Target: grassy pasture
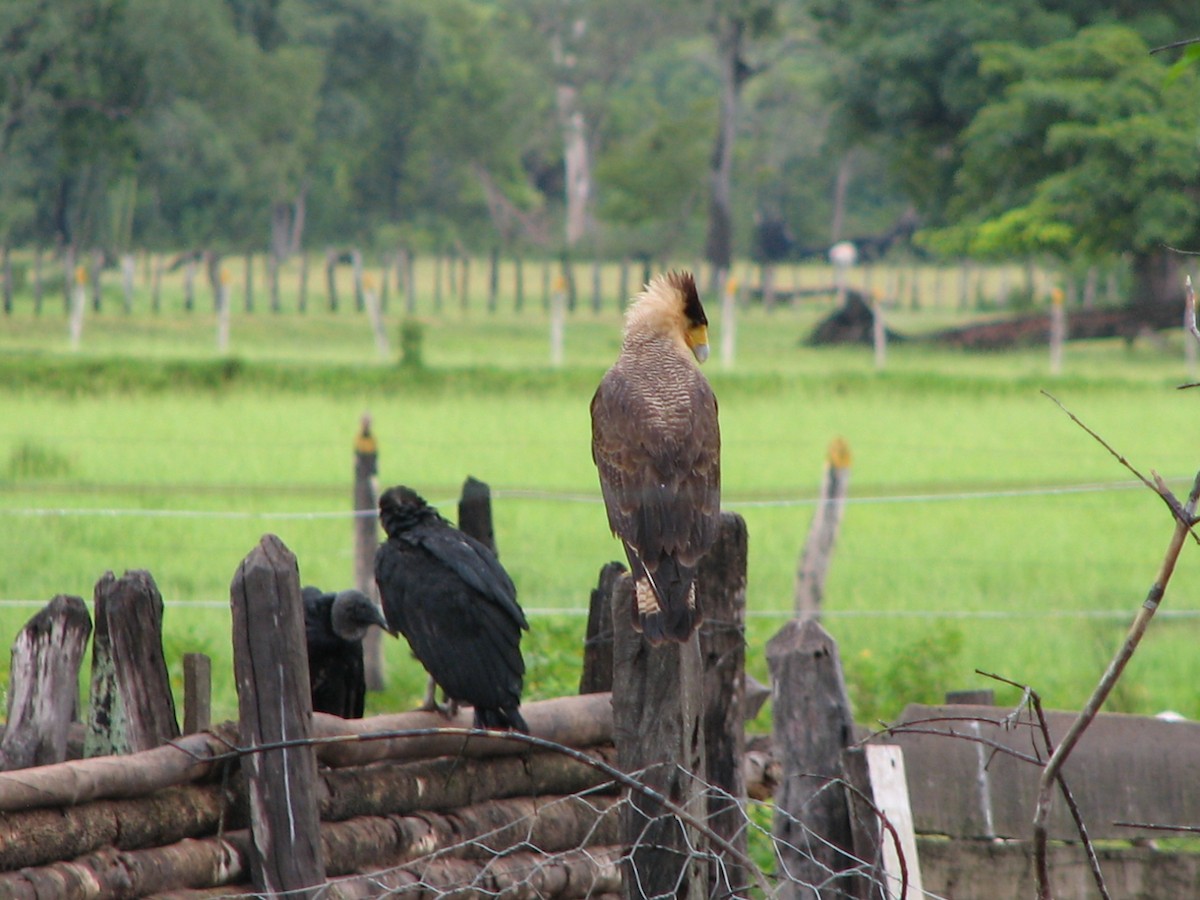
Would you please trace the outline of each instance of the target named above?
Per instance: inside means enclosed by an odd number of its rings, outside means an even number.
[[[587,399],[620,340],[617,310],[579,310],[567,324],[567,367],[549,368],[546,313],[534,302],[523,314],[424,310],[426,372],[405,373],[377,360],[365,315],[235,313],[232,346],[238,362],[213,362],[213,318],[195,314],[108,311],[88,318],[82,351],[70,354],[62,313],[19,309],[0,326],[0,518],[0,633],[13,634],[40,604],[61,591],[86,597],[106,569],[148,568],[164,593],[169,659],[194,649],[214,655],[218,715],[233,714],[227,586],[239,561],[265,531],[277,532],[298,556],[303,581],[338,587],[351,579],[350,483],[352,438],[360,412],[371,409],[381,445],[381,483],[409,482],[453,519],[458,487],[468,473],[493,485],[498,544],[535,624],[526,644],[531,697],[570,690],[578,676],[577,642],[587,596],[601,564],[621,554],[606,528],[588,450]],[[1048,389],[1145,471],[1154,468],[1184,494],[1199,463],[1191,393],[1173,390],[1185,377],[1181,346],[1103,342],[1068,346],[1065,376],[1051,378],[1042,349],[976,356],[897,344],[878,373],[866,348],[805,349],[796,345],[829,301],[774,311],[749,310],[737,321],[738,352],[732,368],[721,365],[719,312],[711,309],[715,353],[707,368],[721,398],[725,505],[747,517],[750,533],[750,666],[765,680],[763,645],[789,612],[796,557],[806,533],[827,443],[843,435],[854,452],[851,496],[826,593],[827,625],[839,640],[859,716],[892,715],[908,699],[933,699],[946,689],[992,685],[973,673],[976,667],[1033,685],[1051,707],[1077,707],[1091,688],[1153,578],[1172,525],[1160,503],[1038,391]],[[1200,716],[1193,688],[1200,664],[1193,650],[1200,614],[1189,547],[1155,625],[1110,707],[1147,712],[1167,708]],[[407,707],[420,696],[422,675],[401,645],[388,646],[394,688],[369,700],[374,710]],[[913,333],[953,319],[949,312],[894,310],[892,326]]]

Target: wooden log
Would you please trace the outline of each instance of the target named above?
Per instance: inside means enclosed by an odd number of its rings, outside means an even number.
[[[398,764],[376,765],[322,771],[323,793],[321,815],[323,820],[340,821],[367,815],[404,814],[425,811],[443,811],[486,802],[521,796],[545,797],[589,791],[595,793],[611,783],[603,770],[580,760],[552,752],[540,752],[527,755],[482,759],[451,757]],[[611,746],[587,750],[586,757],[596,763],[610,766],[615,763],[615,751]]]
[[[629,613],[630,578],[626,575],[613,601],[614,634],[613,731],[620,769],[638,776],[640,783],[703,819],[703,778],[706,771],[703,720],[703,666],[697,633],[685,643],[668,643],[654,647],[633,629]],[[663,896],[699,898],[706,894],[707,867],[694,851],[700,840],[696,830],[663,808],[662,802],[634,790],[630,796],[623,826],[623,841],[630,850],[622,861],[625,896],[630,900]]]
[[[296,559],[277,536],[267,534],[242,562],[230,586],[233,621],[234,666],[239,702],[239,741],[244,748],[289,741],[304,741],[310,736],[312,711],[299,574]],[[315,751],[311,746],[293,746],[247,754],[242,759],[242,771],[246,774],[253,841],[252,866],[255,888],[269,892],[297,891],[297,897],[312,897],[325,878],[320,842]]]
[[[798,618],[819,620],[824,592],[824,586],[845,505],[850,476],[851,452],[845,440],[839,437],[834,439],[828,447],[821,492],[807,538],[799,559],[795,583],[794,600],[795,613]]]
[[[775,747],[781,758],[783,776],[776,798],[774,833],[779,855],[780,897],[785,900],[853,896],[856,889],[851,879],[838,875],[853,867],[851,834],[845,794],[840,786],[842,752],[853,739],[853,722],[836,643],[815,620],[791,620],[767,643],[767,658],[771,673]]]
[[[125,757],[98,757],[33,768],[16,773],[0,773],[0,812],[46,807],[67,806],[99,799],[136,797],[164,787],[198,780],[213,773],[220,763],[214,761],[236,745],[235,736],[202,732],[154,749]],[[318,713],[313,716],[314,737],[338,739],[317,749],[322,764],[337,767],[364,765],[388,759],[409,760],[445,756],[483,757],[527,754],[529,745],[497,735],[465,739],[458,734],[345,741],[346,736],[369,736],[415,729],[470,728],[473,713],[466,708],[452,721],[436,713],[412,712],[352,721]],[[521,708],[534,736],[579,749],[612,742],[612,711],[609,693],[531,702]]]
[[[241,778],[224,785],[209,783],[171,787],[128,799],[100,800],[73,806],[16,811],[0,817],[0,871],[51,864],[110,846],[123,850],[136,850],[215,834],[220,830],[247,827],[246,804]],[[322,821],[341,821],[368,816],[390,816],[445,811],[521,796],[545,798],[587,792],[596,799],[609,783],[606,773],[595,767],[555,752],[542,752],[523,757],[505,757],[489,760],[464,760],[452,758],[321,772]],[[610,746],[587,752],[589,758],[612,766],[616,753]]]
[[[109,571],[96,583],[90,713],[85,741],[85,756],[99,756],[137,752],[154,748],[180,735],[162,644],[163,600],[150,573],[129,570],[119,580]]]
[[[747,849],[744,806],[747,795],[743,767],[745,744],[743,701],[745,670],[745,627],[748,535],[745,521],[738,513],[722,512],[717,541],[701,561],[697,577],[699,600],[705,619],[700,631],[700,650],[703,661],[703,719],[707,785],[719,790],[707,794],[707,824],[744,856]],[[742,895],[750,888],[749,874],[734,859],[726,858],[710,872],[709,896]]]
[[[583,655],[583,661],[579,693],[585,694],[611,691],[613,676],[613,640],[612,619],[613,593],[621,577],[626,571],[626,567],[619,562],[614,561],[606,564],[600,571],[597,587],[591,592]]]
[[[341,876],[447,855],[474,862],[475,870],[525,844],[544,854],[564,854],[585,847],[612,845],[618,838],[616,797],[524,797],[463,808],[447,813],[422,812],[415,815],[368,816],[320,826],[323,855],[333,861],[329,875]],[[202,889],[240,884],[250,877],[250,832],[240,830],[136,850],[107,847],[69,861],[61,861],[0,875],[0,897],[122,899],[165,890]]]
[[[319,753],[320,762],[333,767],[364,765],[384,759],[407,760],[449,755],[468,757],[527,754],[530,747],[516,736],[498,732],[466,738],[460,734],[422,734],[414,736],[384,736],[392,733],[422,729],[470,729],[473,722],[473,710],[465,708],[450,718],[435,712],[416,711],[357,720],[345,720],[321,713],[313,715],[313,732],[315,737],[330,738],[358,735],[370,738],[357,741],[340,740],[321,747]],[[606,692],[582,696],[557,698],[522,704],[521,710],[532,736],[571,747],[592,747],[613,741],[613,713],[611,695]]]
[[[161,747],[126,756],[107,756],[76,760],[9,773],[0,773],[0,812],[47,807],[66,806],[104,798],[136,797],[160,788],[196,780],[211,773],[215,767],[214,758],[230,749],[232,743],[207,732],[181,738]]]
[[[85,647],[92,628],[90,616],[81,598],[59,594],[31,619],[17,636],[12,648],[8,690],[7,723],[0,745],[0,769],[11,770],[62,762],[67,758],[69,729],[78,703],[79,673]]]
[[[365,594],[378,604],[380,600],[379,591],[374,574],[374,560],[379,541],[378,508],[378,442],[372,431],[372,419],[369,413],[364,413],[360,420],[360,427],[354,443],[352,500],[354,552],[354,579],[356,588]],[[370,628],[363,640],[364,678],[367,689],[373,691],[384,690],[387,682],[383,650],[383,631],[378,628]]]
[[[475,861],[451,859],[427,861],[350,880],[339,881],[338,888],[345,900],[415,894],[422,897],[461,896],[489,897],[500,896],[552,897],[569,900],[620,890],[622,852],[619,847],[593,848],[547,857],[535,851],[516,852],[482,865]]]
[[[460,499],[458,505],[458,525],[459,529],[482,543],[498,555],[495,539],[491,505],[490,489],[488,484],[468,475],[462,486]]]
[[[56,807],[12,812],[0,817],[0,872],[69,860],[108,846],[123,850],[137,850],[215,834],[223,823],[226,827],[245,827],[244,817],[228,809],[228,799],[218,783],[171,787],[136,798],[97,801],[61,808]]]

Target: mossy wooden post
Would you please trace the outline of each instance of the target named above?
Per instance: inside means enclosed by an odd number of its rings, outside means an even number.
[[[805,544],[801,551],[795,580],[794,597],[795,615],[801,619],[820,619],[825,582],[845,505],[850,477],[852,456],[848,443],[841,437],[833,439],[828,447],[820,494]]]
[[[17,636],[12,647],[7,703],[7,725],[0,743],[0,769],[11,770],[62,762],[67,758],[69,728],[78,702],[79,676],[83,653],[93,626],[85,604],[80,597],[58,595],[29,621]]]
[[[614,561],[604,565],[599,574],[597,587],[591,591],[583,654],[583,662],[579,694],[599,693],[611,691],[613,682],[613,607],[619,607],[627,610],[631,608],[632,599],[628,592],[631,582],[621,577],[627,570],[622,563]],[[618,587],[623,587],[625,592],[618,596]]]
[[[296,558],[276,535],[267,534],[241,564],[231,583],[234,659],[239,705],[239,743],[248,750],[268,744],[308,740],[312,729],[312,710],[299,575]],[[300,898],[315,897],[326,879],[319,828],[317,767],[314,747],[301,745],[248,753],[241,758],[251,817],[251,869],[255,890]]]
[[[697,577],[699,602],[705,618],[699,633],[704,670],[703,699],[707,783],[720,790],[708,795],[706,822],[715,832],[745,854],[746,849],[744,753],[745,625],[748,539],[745,520],[736,513],[722,512],[717,541],[701,561]],[[749,874],[733,859],[724,859],[709,872],[709,896],[745,896],[749,888]]]
[[[378,449],[376,439],[371,429],[372,421],[370,414],[363,413],[354,446],[354,479],[352,499],[354,542],[354,574],[355,586],[375,602],[379,603],[379,593],[374,574],[374,559],[378,544]],[[382,632],[377,628],[370,628],[363,640],[364,676],[368,690],[383,690],[386,686],[386,674],[383,657]]]
[[[180,736],[162,643],[163,601],[152,576],[147,571],[127,571],[119,580],[109,571],[96,583],[94,597],[94,627],[90,710],[84,745],[85,757],[133,753],[152,749]]]
[[[616,599],[613,610],[614,640],[613,708],[615,745],[621,770],[636,774],[642,784],[703,819],[705,814],[703,790],[705,773],[703,675],[698,633],[684,644],[670,642],[653,647],[633,628],[628,603]],[[628,850],[622,862],[624,895],[629,900],[657,897],[700,898],[707,896],[707,863],[695,851],[701,838],[693,828],[663,808],[661,802],[632,790],[622,826],[622,839]]]
[[[774,834],[779,853],[780,899],[785,900],[823,900],[827,898],[856,896],[855,880],[848,874],[838,878],[838,873],[853,869],[851,828],[845,791],[839,784],[842,777],[842,751],[853,742],[853,721],[835,640],[816,621],[792,619],[767,643],[767,657],[771,675],[775,746],[782,765],[782,776],[776,799]]]

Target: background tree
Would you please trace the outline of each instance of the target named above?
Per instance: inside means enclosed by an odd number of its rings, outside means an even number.
[[[1032,50],[1005,44],[980,44],[980,73],[1005,85],[993,101],[984,106],[962,136],[963,157],[947,212],[956,225],[942,235],[967,235],[967,252],[1014,255],[1040,249],[1090,259],[1129,254],[1134,278],[1133,303],[1142,305],[1183,295],[1178,256],[1170,251],[1171,246],[1195,246],[1200,237],[1200,159],[1195,148],[1197,77],[1190,71],[1168,80],[1167,65],[1150,55],[1147,43],[1134,31],[1117,25],[1087,27],[1073,37]]]

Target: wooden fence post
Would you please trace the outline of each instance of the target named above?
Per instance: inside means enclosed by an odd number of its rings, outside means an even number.
[[[703,818],[703,778],[706,771],[703,726],[703,676],[698,634],[687,642],[652,646],[633,628],[628,603],[618,591],[613,606],[614,646],[613,704],[614,740],[621,770],[639,774],[640,783]],[[702,898],[707,892],[707,866],[696,852],[700,838],[693,828],[666,811],[659,802],[632,790],[622,825],[622,838],[629,851],[622,861],[624,896],[629,900],[659,897]],[[624,595],[629,597],[628,576],[622,577]]]
[[[365,273],[361,280],[361,295],[366,308],[372,329],[377,352],[382,362],[391,359],[391,352],[382,310],[382,302],[376,286],[374,278],[370,273]],[[386,273],[381,281],[386,285]]]
[[[314,898],[326,879],[319,825],[317,768],[314,747],[305,744],[263,751],[254,750],[265,744],[308,740],[312,731],[312,711],[299,574],[296,559],[279,538],[268,533],[242,562],[231,583],[235,675],[239,702],[239,742],[249,752],[242,757],[251,818],[251,869],[255,890],[301,898]]]
[[[623,584],[627,590],[631,582],[621,579],[627,568],[620,562],[613,561],[604,565],[600,572],[597,586],[591,593],[583,654],[583,660],[579,694],[599,693],[611,691],[613,680],[613,624],[612,611],[615,605],[628,610],[632,601],[627,592],[618,598],[618,586]]]
[[[819,620],[825,581],[832,552],[838,533],[848,490],[852,456],[846,441],[838,436],[828,447],[821,492],[807,538],[799,560],[794,593],[794,610],[797,618]]]
[[[180,736],[162,643],[163,600],[151,575],[145,571],[127,571],[119,580],[109,571],[96,583],[94,597],[94,627],[90,710],[84,745],[84,756],[117,755],[152,749]]]
[[[560,368],[563,364],[566,309],[567,303],[567,285],[565,280],[562,276],[558,276],[555,281],[553,293],[551,297],[550,316],[550,362],[553,367]]]
[[[780,898],[787,900],[823,900],[834,897],[854,897],[858,888],[849,874],[839,877],[838,873],[854,869],[853,846],[846,795],[841,785],[843,751],[853,740],[853,722],[835,640],[814,620],[800,621],[793,618],[767,643],[767,657],[771,675],[775,746],[782,765],[782,777],[776,795],[774,833],[779,853]]]
[[[336,276],[336,267],[338,263],[339,255],[337,251],[332,249],[327,249],[325,256],[325,272],[329,311],[337,313],[339,304]]]
[[[247,251],[244,255],[244,312],[249,313],[254,312],[253,273],[253,252]]]
[[[489,485],[469,475],[463,484],[458,505],[458,529],[481,542],[498,556],[492,516],[490,490]]]
[[[717,541],[701,561],[696,579],[705,621],[700,630],[700,646],[704,667],[704,724],[707,783],[725,793],[709,792],[706,823],[718,834],[745,855],[747,840],[743,807],[747,796],[743,764],[745,746],[744,711],[745,671],[745,625],[748,536],[744,518],[734,513],[722,512]],[[709,872],[709,896],[745,896],[750,887],[750,875],[732,859],[724,859]]]
[[[374,573],[374,559],[378,544],[378,451],[376,439],[371,430],[372,420],[369,414],[363,413],[354,447],[354,483],[352,497],[354,544],[354,577],[356,587],[378,604],[380,600]],[[382,634],[380,629],[370,628],[363,640],[364,674],[367,689],[377,691],[386,688],[386,674],[383,657]]]
[[[1051,308],[1049,342],[1050,361],[1049,366],[1051,375],[1058,375],[1062,373],[1063,349],[1067,331],[1063,289],[1055,287],[1051,292]]]
[[[738,283],[735,275],[731,274],[724,282],[721,307],[722,312],[721,321],[721,347],[722,365],[724,369],[732,369],[734,365],[736,345],[736,325],[738,290]]]
[[[79,350],[81,345],[86,301],[87,270],[85,266],[79,265],[74,268],[71,292],[71,303],[69,325],[70,344],[72,350]]]
[[[91,619],[81,598],[59,594],[29,621],[18,635],[12,648],[7,704],[7,723],[0,745],[0,770],[11,770],[62,762],[67,758],[69,728],[78,704],[79,672],[86,643],[92,629]]]
[[[199,653],[186,653],[183,657],[184,681],[184,734],[193,734],[208,730],[211,725],[211,694],[212,690],[211,673],[211,660],[207,655]]]

